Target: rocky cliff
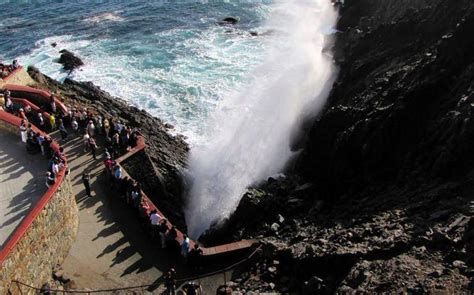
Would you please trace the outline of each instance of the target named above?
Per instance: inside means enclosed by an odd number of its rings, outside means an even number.
[[[474,141],[474,2],[469,0],[347,0],[339,18],[335,55],[340,72],[324,110],[307,129],[307,137],[298,145],[304,148],[294,167],[288,171],[286,177],[271,179],[244,197],[235,213],[219,234],[237,239],[245,237],[261,237],[266,243],[265,259],[259,262],[264,280],[253,280],[255,273],[245,272],[237,279],[244,288],[262,290],[270,286],[285,291],[298,291],[306,294],[343,292],[401,292],[420,293],[437,291],[464,292],[474,289],[474,206],[473,157],[471,151]]]

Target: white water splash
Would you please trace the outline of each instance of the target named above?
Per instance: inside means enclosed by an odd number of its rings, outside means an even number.
[[[120,15],[120,11],[116,11],[112,12],[107,12],[89,17],[83,20],[86,22],[96,24],[107,21],[114,22],[120,22],[124,20]]]
[[[329,0],[317,0],[309,1],[294,0],[274,4],[266,25],[276,33],[267,46],[266,61],[252,73],[254,81],[239,92],[229,97],[222,102],[209,125],[215,127],[206,143],[193,149],[189,164],[192,184],[186,214],[187,223],[190,235],[196,238],[213,224],[229,216],[235,209],[242,195],[248,186],[281,171],[292,154],[290,147],[291,137],[304,113],[314,113],[319,111],[325,102],[335,76],[335,68],[331,57],[322,52],[326,44],[326,33],[335,25],[337,16]]]

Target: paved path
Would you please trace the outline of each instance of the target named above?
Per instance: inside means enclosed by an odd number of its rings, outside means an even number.
[[[113,193],[108,190],[108,185],[101,160],[93,160],[91,156],[83,151],[82,139],[76,138],[60,144],[65,148],[71,173],[71,178],[79,209],[80,222],[78,236],[62,266],[65,275],[72,279],[75,283],[74,289],[98,289],[115,288],[150,284],[162,281],[162,273],[172,267],[176,269],[179,275],[185,276],[192,275],[185,266],[180,263],[179,259],[162,250],[158,249],[144,231],[136,219],[135,213],[120,200],[116,199]],[[200,281],[208,291],[204,294],[213,294],[219,284],[223,284],[223,275],[217,275]],[[81,178],[84,171],[88,171],[91,175],[91,181],[92,197],[88,198],[85,193]],[[150,291],[160,294],[163,289],[158,288]]]
[[[39,154],[35,155],[27,154],[25,144],[20,141],[20,137],[6,131],[0,130],[0,249],[4,246],[7,240],[17,227],[33,206],[47,190],[45,183],[45,173],[47,169],[47,160]]]

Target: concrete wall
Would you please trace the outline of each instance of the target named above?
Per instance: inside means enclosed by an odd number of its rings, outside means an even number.
[[[17,229],[2,251],[0,256],[0,294],[7,294],[12,280],[18,280],[31,286],[40,287],[52,276],[52,269],[63,261],[68,254],[70,248],[76,237],[79,223],[78,211],[69,175],[64,175],[61,182],[51,188],[27,215]],[[18,128],[3,121],[0,116],[0,128],[18,133]],[[13,286],[10,290],[13,294],[21,294],[17,287]]]

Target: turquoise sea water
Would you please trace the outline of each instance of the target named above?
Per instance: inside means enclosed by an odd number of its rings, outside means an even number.
[[[265,36],[250,36],[251,31],[265,32],[264,22],[271,4],[258,1],[107,1],[0,1],[0,58],[8,61],[18,57],[23,65],[35,65],[43,72],[59,80],[64,79],[67,75],[55,61],[59,56],[58,51],[65,48],[74,52],[85,61],[85,66],[72,74],[72,78],[83,81],[92,81],[104,89],[151,113],[174,125],[177,131],[186,134],[191,144],[202,141],[206,132],[208,116],[225,97],[252,79],[247,74],[262,62]],[[241,21],[238,25],[230,27],[219,26],[216,22],[227,16],[239,16]],[[57,43],[56,48],[52,47],[51,43]]]

